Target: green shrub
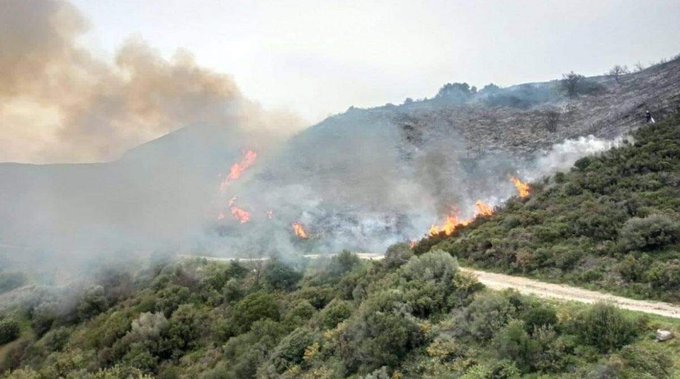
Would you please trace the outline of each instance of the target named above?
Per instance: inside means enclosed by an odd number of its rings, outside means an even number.
[[[517,310],[506,297],[501,294],[493,293],[479,296],[464,310],[459,318],[461,328],[461,332],[468,334],[477,339],[482,340],[491,340],[499,330],[504,327],[511,318],[515,317]]]
[[[336,299],[330,303],[322,310],[320,314],[321,326],[325,329],[330,329],[334,328],[341,322],[345,320],[351,316],[353,309],[350,302]]]
[[[576,332],[583,343],[597,348],[604,353],[612,351],[620,348],[633,340],[636,335],[636,328],[635,323],[630,320],[617,308],[610,304],[598,303],[581,313],[576,321]]]
[[[665,215],[659,214],[653,214],[643,218],[634,217],[625,222],[619,231],[621,248],[625,251],[638,250],[647,250],[661,247],[678,242],[680,239],[680,223]]]
[[[264,279],[269,288],[277,290],[290,291],[294,289],[298,282],[302,278],[302,274],[279,260],[273,259],[267,265],[264,272]]]
[[[405,243],[401,243],[390,246],[386,251],[385,256],[383,260],[383,263],[387,269],[394,269],[408,262],[409,260],[414,254],[409,244]]]
[[[4,319],[0,321],[0,345],[2,345],[15,340],[19,337],[20,333],[20,326],[18,322],[12,319]]]
[[[274,295],[269,293],[261,292],[257,292],[247,296],[237,304],[234,308],[231,319],[231,326],[237,335],[248,331],[253,323],[258,320],[267,319],[278,321],[280,317],[279,309]]]

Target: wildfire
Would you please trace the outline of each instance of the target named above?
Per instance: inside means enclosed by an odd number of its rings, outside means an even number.
[[[257,153],[249,149],[239,163],[235,163],[231,166],[229,174],[226,178],[220,185],[220,191],[224,192],[230,183],[240,178],[243,172],[254,165],[257,157]]]
[[[515,177],[511,177],[511,180],[517,191],[520,198],[525,198],[529,196],[530,192],[530,187],[528,183],[523,182],[519,179]]]
[[[432,236],[438,235],[439,233],[444,232],[448,236],[452,234],[458,227],[467,225],[471,222],[468,220],[459,220],[457,216],[453,215],[448,215],[444,224],[440,226],[432,225],[428,233]]]
[[[232,206],[230,209],[232,216],[242,224],[246,223],[250,221],[250,213],[242,209],[235,206]]]
[[[463,226],[469,225],[474,219],[474,217],[481,216],[487,217],[492,215],[494,212],[492,206],[485,203],[480,200],[475,202],[475,212],[473,217],[469,219],[460,219],[455,215],[448,215],[445,222],[441,225],[432,225],[429,231],[429,236],[435,236],[443,232],[447,236],[452,235],[455,231],[457,229]]]
[[[236,206],[235,203],[238,197],[234,196],[229,200],[228,204],[229,210],[232,216],[238,221],[242,224],[249,222],[251,217],[249,212]],[[217,217],[218,220],[224,220],[226,217],[226,215],[222,210]]]
[[[492,215],[493,213],[493,208],[489,205],[484,203],[479,200],[475,203],[475,215],[478,216],[483,216],[487,217]]]
[[[303,239],[308,239],[309,237],[307,233],[303,227],[300,223],[293,223],[292,225],[294,233],[298,238]]]

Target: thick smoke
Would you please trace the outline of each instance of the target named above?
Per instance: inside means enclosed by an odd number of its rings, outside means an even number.
[[[426,122],[392,109],[354,110],[329,119],[288,139],[286,135],[300,125],[292,115],[268,113],[242,96],[230,78],[201,68],[184,52],[167,62],[142,42],[134,39],[120,49],[113,64],[106,63],[78,45],[78,37],[87,30],[85,21],[69,3],[40,0],[11,0],[0,3],[0,147],[0,159],[33,162],[110,162],[72,165],[0,165],[0,264],[20,264],[50,273],[79,272],[86,265],[161,253],[252,257],[273,254],[292,256],[307,253],[332,253],[342,249],[381,252],[392,243],[418,239],[450,212],[471,218],[476,200],[497,206],[516,192],[508,178],[534,179],[569,167],[578,158],[610,148],[612,143],[590,137],[567,141],[527,158],[498,148],[480,155],[475,142],[465,139],[452,117],[428,118]],[[227,186],[220,187],[233,164],[240,161],[248,149],[257,152],[255,164]],[[292,234],[292,223],[303,224],[310,238],[300,240]],[[250,214],[247,224],[232,217],[233,205]],[[433,104],[433,114],[446,105]]]
[[[230,77],[198,67],[188,52],[180,51],[170,60],[166,60],[139,39],[132,39],[119,49],[112,64],[101,59],[79,45],[78,40],[88,29],[88,23],[69,2],[46,0],[7,0],[0,2],[0,143],[0,161],[15,161],[36,163],[105,161],[117,158],[128,149],[188,125],[238,125],[250,128],[268,129],[269,134],[289,132],[291,126],[299,126],[300,122],[290,115],[267,113],[243,97]]]

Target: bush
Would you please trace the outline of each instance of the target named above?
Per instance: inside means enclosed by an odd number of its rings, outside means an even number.
[[[238,334],[248,331],[253,323],[258,320],[267,319],[278,321],[280,317],[278,305],[275,298],[272,294],[261,292],[257,292],[247,296],[236,305],[233,311],[231,319],[233,330]]]
[[[274,350],[271,357],[271,362],[275,369],[276,373],[280,374],[291,366],[302,363],[305,349],[313,343],[316,339],[315,334],[310,330],[306,328],[298,328],[290,334],[281,340],[281,341]]]
[[[632,341],[636,334],[636,328],[635,323],[626,318],[623,313],[619,309],[612,305],[599,302],[580,314],[576,321],[576,332],[583,343],[595,347],[604,353],[613,351]]]
[[[386,251],[383,263],[387,269],[393,269],[398,267],[406,263],[414,254],[409,244],[405,243],[401,243],[390,246]]]
[[[20,333],[20,326],[18,322],[12,319],[5,319],[0,321],[0,345],[2,345],[15,340],[19,337]]]
[[[330,303],[322,310],[320,315],[321,325],[324,329],[330,329],[334,328],[341,322],[345,320],[351,316],[352,312],[352,307],[350,302],[336,299]]]
[[[513,320],[501,330],[496,338],[496,344],[498,348],[498,353],[501,358],[508,359],[514,362],[519,369],[523,372],[529,372],[531,368],[534,357],[537,353],[538,347],[536,343],[532,340],[525,330],[525,326],[523,322],[517,320]]]
[[[289,266],[273,258],[266,266],[264,274],[264,279],[269,288],[278,290],[289,291],[293,290],[298,282],[302,278],[302,274]]]
[[[621,228],[619,233],[620,237],[619,239],[621,247],[623,251],[639,250],[647,250],[655,248],[660,248],[680,241],[680,223],[665,215],[657,214],[653,214],[643,218],[634,217],[625,222]]]
[[[516,309],[506,296],[495,293],[482,295],[476,298],[462,313],[460,317],[461,325],[461,331],[479,340],[491,340],[499,330],[506,325],[509,320],[514,317],[516,313]]]

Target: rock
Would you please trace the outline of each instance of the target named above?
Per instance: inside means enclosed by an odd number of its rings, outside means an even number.
[[[656,334],[656,340],[657,342],[661,342],[669,340],[674,337],[671,331],[665,330],[657,329]]]

